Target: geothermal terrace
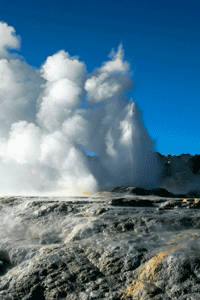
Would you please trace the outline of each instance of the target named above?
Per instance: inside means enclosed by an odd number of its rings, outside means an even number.
[[[43,197],[0,197],[0,299],[5,300],[39,300],[51,300],[55,299],[76,300],[98,299],[111,300],[143,299],[166,300],[172,299],[185,300],[200,300],[200,198],[193,198],[182,195],[174,195],[163,189],[155,189],[151,191],[137,188],[118,188],[111,192],[102,192],[94,196],[57,198]]]

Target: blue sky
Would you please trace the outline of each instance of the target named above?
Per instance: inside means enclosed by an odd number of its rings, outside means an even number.
[[[155,142],[157,151],[163,154],[172,154],[178,155],[182,153],[200,154],[200,140],[199,119],[200,105],[200,87],[199,83],[200,75],[200,1],[164,1],[115,1],[65,1],[61,0],[44,2],[45,1],[6,1],[1,1],[0,20],[15,28],[16,32],[21,38],[21,48],[19,54],[23,56],[30,65],[39,68],[46,58],[62,49],[68,52],[71,56],[78,55],[80,60],[86,62],[88,72],[99,66],[105,61],[112,48],[116,49],[121,42],[125,51],[125,59],[130,63],[133,73],[134,89],[129,94],[138,105],[142,112],[145,125],[151,137]]]

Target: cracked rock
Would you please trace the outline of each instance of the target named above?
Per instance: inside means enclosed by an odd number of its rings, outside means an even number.
[[[200,291],[200,221],[199,198],[175,197],[168,194],[162,190],[148,191],[130,187],[123,188],[119,187],[112,192],[103,193],[93,196],[73,198],[24,197],[14,197],[0,198],[0,300],[27,300],[80,299],[84,300],[97,299],[111,300],[130,299],[140,300],[199,299]]]

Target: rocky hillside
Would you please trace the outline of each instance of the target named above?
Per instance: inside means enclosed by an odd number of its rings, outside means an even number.
[[[161,187],[165,188],[169,191],[176,193],[187,193],[189,192],[195,196],[197,196],[197,193],[200,194],[200,155],[195,155],[193,156],[189,154],[182,154],[178,156],[172,155],[165,156],[157,152],[157,156],[160,167],[161,173],[160,172]]]

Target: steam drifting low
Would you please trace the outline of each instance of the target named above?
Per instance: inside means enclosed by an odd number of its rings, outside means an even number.
[[[110,60],[102,64],[101,68],[96,68],[91,74],[87,74],[86,65],[76,57],[72,57],[66,52],[62,50],[52,56],[49,56],[39,70],[28,65],[22,57],[8,52],[9,48],[16,49],[20,47],[20,38],[16,36],[14,28],[1,21],[0,26],[0,155],[0,194],[42,194],[73,195],[96,192],[100,189],[110,188],[117,185],[130,185],[151,186],[156,184],[156,175],[158,170],[153,150],[154,146],[143,124],[138,107],[132,100],[127,98],[126,94],[132,87],[131,73],[129,63],[124,60],[123,49],[121,44],[117,52],[111,51]],[[95,152],[94,156],[88,155]]]

